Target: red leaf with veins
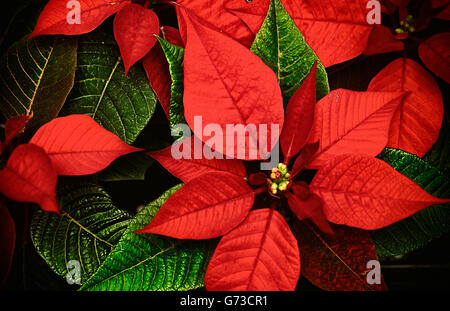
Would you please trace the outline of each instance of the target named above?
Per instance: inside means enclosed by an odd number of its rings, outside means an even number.
[[[310,192],[308,188],[300,183],[294,183],[291,188],[294,194],[287,192],[288,203],[291,210],[292,210],[299,220],[309,219],[323,232],[328,234],[332,234],[333,232],[328,222],[323,210],[323,202],[321,198],[315,194]]]
[[[300,257],[297,242],[285,220],[277,211],[265,208],[252,211],[240,225],[224,236],[219,243],[209,264],[205,276],[205,286],[207,290],[214,291],[293,291],[296,287],[300,272]]]
[[[203,156],[203,143],[198,139],[194,135],[174,144],[162,150],[147,153],[156,160],[173,175],[186,183],[195,178],[209,172],[225,171],[243,178],[247,177],[246,170],[241,160],[216,158],[208,159]],[[174,151],[186,155],[179,159],[174,159]],[[200,159],[196,159],[195,152],[196,148],[199,148],[201,157]],[[183,148],[189,148],[186,150]]]
[[[136,4],[129,4],[118,12],[114,20],[114,32],[115,38],[119,46],[125,69],[125,75],[126,75],[131,66],[144,57],[149,52],[156,42],[156,39],[154,35],[159,33],[159,19],[155,12],[140,5]]]
[[[15,138],[19,133],[23,131],[29,120],[30,120],[31,116],[21,115],[17,116],[14,116],[8,119],[5,124],[5,140],[3,143],[3,148],[5,148],[13,138]]]
[[[13,258],[15,245],[16,235],[14,222],[8,210],[4,205],[0,203],[0,290],[2,290],[5,284],[8,277],[12,262]]]
[[[319,1],[299,0],[282,0],[283,5],[305,37],[306,41],[315,52],[322,63],[326,67],[349,60],[361,54],[364,50],[367,44],[370,33],[375,26],[367,23],[366,17],[370,10],[366,8],[367,0],[358,0],[354,1],[342,0],[323,0]],[[244,1],[234,0],[228,1],[226,7],[232,12],[241,18],[252,30],[256,34],[259,30],[266,16],[269,6],[270,0],[253,0],[250,4]]]
[[[296,159],[293,165],[292,172],[292,173],[294,177],[299,174],[302,170],[306,168],[311,160],[312,160],[314,155],[315,155],[319,148],[320,143],[318,142],[317,142],[305,145],[298,157]]]
[[[450,52],[449,48],[450,44],[450,32],[446,32],[432,36],[423,42],[419,46],[419,55],[421,59],[427,67],[429,69],[438,76],[448,83],[450,83]]]
[[[303,148],[306,143],[314,121],[314,113],[316,102],[316,76],[317,62],[315,62],[309,74],[302,84],[291,98],[286,108],[286,118],[280,138],[280,145],[285,158],[284,163],[288,164],[290,159],[298,153]]]
[[[169,111],[171,91],[171,84],[172,82],[169,70],[169,65],[165,56],[164,52],[159,44],[155,44],[150,52],[142,59],[142,63],[145,70],[151,87],[154,91],[165,113],[167,118],[169,118]]]
[[[375,230],[389,225],[405,218],[431,205],[436,204],[450,202],[450,200],[437,198],[427,193],[415,183],[395,170],[383,161],[372,157],[360,155],[345,154],[338,156],[331,160],[318,171],[310,185],[310,190],[322,198],[325,204],[324,210],[327,217],[331,222],[369,230]]]
[[[421,65],[410,59],[404,58],[400,58],[390,63],[371,80],[368,91],[377,91],[381,92],[392,91],[408,91],[412,92],[409,96],[404,99],[395,114],[390,125],[388,145],[386,146],[403,150],[421,157],[430,149],[437,139],[440,129],[443,116],[443,102],[441,92],[435,80]]]
[[[159,44],[155,44],[148,54],[142,59],[143,66],[146,72],[150,85],[154,91],[168,119],[169,117],[169,111],[171,92],[171,86],[172,82],[169,70],[169,65],[165,55],[160,45]],[[169,43],[183,47],[184,45],[181,39],[178,29],[168,26],[162,26],[161,31],[162,35]]]
[[[369,37],[368,42],[363,54],[368,56],[378,54],[391,52],[396,51],[402,51],[404,48],[404,43],[396,38],[396,37],[387,26],[377,25],[372,31]]]
[[[197,0],[183,0],[178,2],[179,4],[193,12],[206,21],[228,36],[236,40],[248,48],[250,47],[253,42],[255,36],[245,23],[237,16],[228,11],[225,6],[231,0],[217,0],[213,1]],[[181,34],[185,39],[185,33],[184,24],[180,23]],[[177,9],[177,14],[181,13]]]
[[[0,192],[11,199],[21,202],[30,202],[39,204],[44,211],[59,213],[55,192],[57,180],[57,176],[50,159],[40,147],[32,144],[26,144],[17,146],[8,160],[5,168],[0,171]]]
[[[42,148],[47,153],[53,164],[58,175],[87,175],[95,173],[107,167],[112,161],[121,156],[130,153],[142,150],[128,145],[122,141],[119,137],[103,128],[93,119],[89,116],[85,115],[70,115],[66,117],[57,118],[44,125],[35,133],[30,142]]]
[[[367,273],[370,269],[366,268],[369,261],[378,259],[372,239],[367,231],[349,227],[332,225],[334,235],[327,235],[321,232],[305,221],[301,222],[297,221],[294,225],[293,230],[294,234],[297,239],[302,259],[302,275],[316,286],[324,290],[335,291],[359,291],[382,290],[386,288],[383,279],[380,285],[375,284],[371,285],[367,282]]]
[[[308,167],[316,169],[321,167],[324,163],[335,155],[346,153],[354,153],[375,156],[381,152],[388,142],[389,125],[396,110],[404,97],[404,94],[400,92],[359,92],[341,89],[332,91],[328,96],[321,99],[316,106],[315,118],[313,127],[313,131],[310,136],[309,142],[320,141],[320,146],[318,152]]]
[[[187,183],[169,198],[160,209],[150,224],[136,233],[151,233],[164,235],[180,239],[195,239],[197,240],[214,238],[225,234],[235,227],[244,220],[253,204],[255,195],[254,191],[245,183],[243,179],[232,174],[224,172],[205,173]]]
[[[445,20],[450,20],[450,1],[448,0],[430,0],[432,8],[439,8],[443,9],[434,17],[437,18]]]
[[[280,132],[283,124],[284,114],[281,91],[274,72],[268,67],[254,54],[245,47],[223,34],[204,26],[192,12],[179,8],[179,17],[186,26],[187,38],[184,59],[184,101],[185,117],[188,124],[199,138],[214,150],[227,156],[246,160],[250,159],[254,160],[266,157],[260,150],[269,151],[274,147],[276,140],[272,144],[271,133],[271,125],[278,125]],[[247,127],[248,131],[240,131],[236,136],[235,131],[226,128],[236,124],[243,127]],[[195,124],[194,117],[202,117],[202,124]],[[267,132],[260,131],[261,125],[267,125]],[[213,130],[210,134],[205,134],[205,129]],[[202,59],[202,66],[198,65],[198,59]],[[211,128],[212,123],[220,128]],[[235,144],[235,136],[239,137]],[[280,134],[274,132],[274,137]]]
[[[176,45],[180,47],[184,47],[184,43],[181,37],[179,30],[170,26],[162,26],[161,29],[162,34],[164,39],[170,43],[174,45]]]
[[[30,38],[35,36],[42,35],[64,34],[65,35],[75,35],[87,33],[95,29],[107,18],[120,10],[131,2],[130,0],[77,0],[80,4],[80,23],[68,23],[68,18],[73,16],[69,14],[77,7],[67,8],[68,0],[50,0],[40,15],[35,28]]]

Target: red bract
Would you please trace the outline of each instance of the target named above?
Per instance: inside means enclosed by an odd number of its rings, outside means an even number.
[[[387,143],[390,123],[394,114],[401,102],[404,96],[401,92],[359,92],[339,89],[332,92],[317,103],[313,131],[310,137],[310,143],[320,141],[320,146],[318,152],[309,166],[311,168],[319,168],[328,160],[334,156],[344,153],[357,153],[375,156],[380,153]]]
[[[241,45],[227,36],[207,27],[198,21],[192,12],[179,8],[179,15],[186,27],[186,33],[187,39],[184,58],[184,96],[183,101],[186,121],[198,137],[214,150],[225,155],[241,159],[259,159],[264,158],[260,151],[270,151],[273,147],[271,137],[271,125],[278,125],[280,131],[283,124],[283,109],[281,92],[274,72],[261,61],[257,56]],[[245,137],[239,136],[235,144],[235,131],[226,128],[235,124],[246,127],[254,127],[254,130],[245,131]],[[219,125],[222,134],[217,134],[210,139],[211,134],[205,133],[205,127],[212,124]],[[267,125],[266,139],[260,139],[260,124]],[[202,119],[202,124],[198,124],[198,116]],[[202,59],[202,66],[198,64],[198,59]]]
[[[421,59],[424,63],[431,71],[444,80],[448,83],[450,83],[450,53],[449,49],[450,43],[450,32],[438,34],[431,37],[420,44],[419,49],[419,55]]]
[[[141,232],[161,234],[181,239],[205,239],[214,238],[225,234],[235,227],[244,220],[253,204],[255,192],[245,183],[243,179],[234,175],[223,172],[205,173],[185,185],[178,191],[168,199],[148,226],[138,231],[140,234]]]
[[[229,159],[218,159],[214,158],[209,160],[203,157],[203,150],[204,146],[202,142],[194,136],[192,136],[174,144],[160,151],[149,152],[148,154],[156,160],[168,170],[173,175],[186,183],[195,178],[209,172],[221,171],[225,171],[244,178],[247,177],[246,170],[241,160]],[[175,159],[172,150],[186,156],[179,159]],[[196,149],[198,149],[199,157],[195,153]],[[190,150],[185,150],[184,148],[188,148]]]
[[[170,96],[171,80],[169,69],[169,65],[164,54],[163,50],[159,44],[155,44],[150,52],[142,59],[142,63],[147,75],[148,80],[151,87],[155,93],[167,117],[169,117]]]
[[[312,283],[322,289],[326,290],[345,291],[352,290],[356,291],[377,290],[384,290],[385,286],[381,278],[381,284],[368,284],[367,279],[367,273],[370,269],[366,264],[372,260],[378,260],[374,245],[368,231],[362,230],[345,226],[332,226],[334,234],[328,235],[321,232],[307,222],[297,222],[294,226],[293,230],[294,234],[298,241],[300,250],[302,257],[302,275]]]
[[[113,161],[117,158],[123,155],[142,150],[128,145],[122,141],[114,134],[101,127],[96,121],[89,116],[85,115],[72,115],[65,117],[57,118],[44,125],[35,133],[30,142],[42,148],[48,155],[58,175],[86,175],[95,173],[105,168]]]
[[[396,51],[400,51],[404,49],[404,43],[397,39],[388,27],[380,25],[377,25],[370,34],[367,45],[363,53],[365,55],[371,55]]]
[[[39,204],[44,211],[53,212],[59,213],[55,195],[57,176],[55,170],[52,165],[51,161],[42,148],[32,144],[25,144],[17,147],[13,152],[8,160],[6,167],[0,171],[0,193],[14,200],[21,202],[30,202]]]
[[[316,102],[316,95],[314,92],[316,88],[316,75],[317,61],[311,70],[309,75],[291,98],[286,108],[286,115],[289,116],[285,121],[280,138],[280,146],[284,154],[286,163],[303,148],[307,141],[314,119],[314,114]]]
[[[131,66],[146,55],[154,45],[156,41],[154,35],[159,33],[159,21],[157,15],[153,11],[136,4],[129,4],[118,12],[114,20],[114,34],[120,49],[125,68],[125,75]]]
[[[143,66],[146,72],[150,85],[154,91],[167,117],[169,116],[170,96],[171,96],[170,91],[172,82],[169,70],[169,65],[165,55],[160,45],[159,44],[155,44],[148,54],[142,59]],[[161,32],[165,40],[166,40],[172,44],[180,46],[184,46],[178,30],[174,28],[166,26],[161,27]]]
[[[291,232],[288,225],[284,219],[277,211],[266,208],[252,211],[242,223],[221,239],[208,266],[205,278],[205,286],[207,290],[249,291],[270,290],[293,291],[296,287],[300,272],[300,257],[296,239]]]
[[[315,194],[310,192],[308,188],[301,183],[295,183],[292,187],[293,193],[287,193],[288,202],[289,206],[299,220],[309,219],[323,232],[328,234],[332,234],[333,232],[328,222],[323,210],[323,202],[321,198]]]
[[[318,171],[310,186],[311,191],[321,197],[325,203],[325,213],[328,219],[335,223],[370,230],[382,228],[407,217],[426,207],[434,204],[450,202],[450,200],[437,198],[427,193],[412,181],[395,170],[382,160],[367,156],[350,154],[336,156]]]
[[[417,155],[421,157],[428,151],[437,139],[443,117],[443,102],[441,92],[437,84],[434,79],[421,65],[410,59],[404,58],[400,58],[389,64],[372,79],[367,91],[387,92],[407,91],[412,92],[401,103],[399,108],[392,119],[389,132],[389,138],[387,146],[403,150]]]
[[[318,150],[320,145],[319,141],[305,145],[301,152],[296,159],[293,165],[292,172],[294,176],[295,176],[305,169],[309,164]]]
[[[161,28],[161,32],[163,36],[163,38],[172,44],[180,47],[184,47],[184,43],[180,34],[180,32],[178,29],[168,26],[162,26]]]
[[[78,9],[75,1],[61,0],[50,0],[40,15],[35,28],[30,37],[34,37],[40,35],[51,35],[56,34],[75,35],[87,33],[95,29],[107,18],[120,10],[129,4],[131,0],[77,0],[81,4]],[[79,9],[79,24],[75,17],[75,11],[70,15],[71,10],[76,10]],[[73,19],[73,23],[69,23],[68,19]],[[69,3],[71,6],[67,8]]]
[[[434,17],[441,19],[448,20],[450,20],[450,2],[447,0],[431,0],[431,6],[434,8],[438,8],[442,10]]]
[[[229,2],[231,0],[204,1],[203,0],[181,0],[183,1],[178,1],[178,3],[196,14],[204,20],[215,26],[219,31],[224,33],[247,47],[250,47],[254,39],[254,35],[248,27],[240,18],[228,11],[225,7]],[[181,22],[180,27],[181,33],[185,41],[185,31]],[[178,10],[177,13],[181,13]]]
[[[31,116],[21,115],[13,117],[12,117],[6,121],[5,126],[5,140],[2,145],[2,149],[6,148],[12,139],[16,137],[19,133],[23,131]]]
[[[360,54],[365,50],[369,36],[375,25],[368,24],[366,17],[370,10],[366,8],[367,0],[348,1],[344,0],[321,0],[317,1],[297,0],[282,0],[283,5],[298,27],[304,36],[309,46],[314,50],[324,66],[327,67],[354,58]],[[260,28],[268,11],[270,0],[254,0],[250,3],[243,1],[234,0],[227,3],[226,7],[243,20],[250,27],[255,35]]]

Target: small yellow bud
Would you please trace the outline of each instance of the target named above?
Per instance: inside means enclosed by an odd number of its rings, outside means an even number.
[[[279,163],[278,165],[278,169],[283,171],[287,169],[286,165],[282,163]]]
[[[284,182],[282,183],[278,186],[278,188],[281,192],[282,191],[283,191],[287,189],[287,182]]]

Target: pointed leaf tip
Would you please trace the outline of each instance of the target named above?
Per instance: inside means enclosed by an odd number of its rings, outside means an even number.
[[[252,188],[247,185],[242,178],[226,172],[210,172],[191,180],[169,198],[156,215],[150,224],[141,230],[135,231],[138,233],[151,233],[164,235],[180,239],[206,239],[218,237],[228,232],[244,220],[252,206],[254,201],[255,194]]]
[[[114,19],[114,35],[120,49],[125,68],[125,76],[126,76],[131,66],[144,57],[152,48],[156,42],[156,36],[159,32],[159,19],[155,12],[140,5],[132,3],[126,6],[119,11]]]
[[[332,222],[368,230],[375,230],[390,225],[411,215],[431,205],[450,202],[450,200],[437,198],[427,193],[418,185],[392,168],[389,164],[379,159],[362,155],[345,154],[334,157],[322,167],[315,176],[310,186],[311,191],[321,197],[325,204],[324,209],[326,217]]]
[[[107,167],[112,161],[121,156],[130,153],[143,150],[128,145],[121,140],[114,134],[106,130],[88,115],[68,115],[70,116],[57,118],[46,124],[39,129],[32,138],[30,142],[40,147],[47,153],[53,164],[58,175],[87,175],[95,173]]]

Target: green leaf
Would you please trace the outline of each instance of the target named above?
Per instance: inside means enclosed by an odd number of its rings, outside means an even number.
[[[388,227],[370,232],[375,244],[378,256],[382,258],[393,256],[402,255],[422,247],[434,239],[449,231],[450,227],[450,210],[447,205],[435,205],[424,209],[413,215]],[[402,174],[414,181],[426,191],[434,196],[442,198],[450,198],[450,181],[447,176],[441,172],[436,168],[418,157],[401,150],[386,148],[378,157],[386,162]]]
[[[315,53],[307,44],[304,37],[279,0],[271,0],[269,9],[266,17],[251,47],[251,51],[260,57],[276,74],[285,99],[289,99],[295,92],[302,83],[309,73],[315,61],[318,60],[317,73],[317,83],[316,87],[317,93],[317,100],[329,93],[329,88],[327,74],[323,66]]]
[[[31,227],[31,238],[38,252],[41,256],[58,275],[65,277],[68,272],[67,263],[71,260],[78,260],[81,265],[81,282],[85,281],[95,272],[117,242],[127,227],[131,216],[127,213],[116,208],[108,194],[95,184],[79,183],[75,185],[66,185],[58,188],[58,198],[61,214],[48,213],[38,209],[33,216]]]
[[[184,62],[184,48],[174,45],[159,37],[157,37],[168,62],[172,82],[171,87],[171,96],[169,104],[169,115],[170,127],[173,128],[179,124],[187,124],[184,115],[183,97],[184,87],[184,74],[183,70]]]
[[[163,290],[189,290],[204,286],[204,274],[215,244],[212,240],[202,241],[178,240],[157,235],[132,232],[146,226],[152,219],[162,205],[182,185],[178,185],[167,191],[159,198],[140,211],[133,220],[117,245],[98,270],[83,286],[80,290],[107,290],[111,291],[136,290],[140,291]]]
[[[74,84],[75,73],[77,58],[77,40],[72,37],[47,36],[31,39],[23,38],[12,45],[0,60],[0,110],[6,118],[18,115],[29,115],[33,112],[33,117],[27,125],[29,131],[35,130],[42,125],[57,116]]]
[[[446,176],[450,176],[450,127],[447,121],[444,119],[438,140],[436,142],[423,158],[426,162],[427,161],[443,172]]]
[[[62,115],[77,114],[87,114],[94,118],[100,125],[119,136],[122,140],[129,144],[133,143],[139,134],[148,123],[155,109],[157,101],[155,94],[150,87],[144,70],[139,66],[134,66],[125,78],[124,66],[119,51],[112,35],[97,33],[83,36],[79,38],[78,63],[74,87],[62,111]]]
[[[148,168],[152,165],[154,161],[151,157],[146,154],[142,152],[137,152],[139,153],[134,153],[123,156],[114,161],[109,167],[102,171],[98,173],[98,177],[100,181],[106,181],[110,182],[113,181],[136,180],[144,180]]]

